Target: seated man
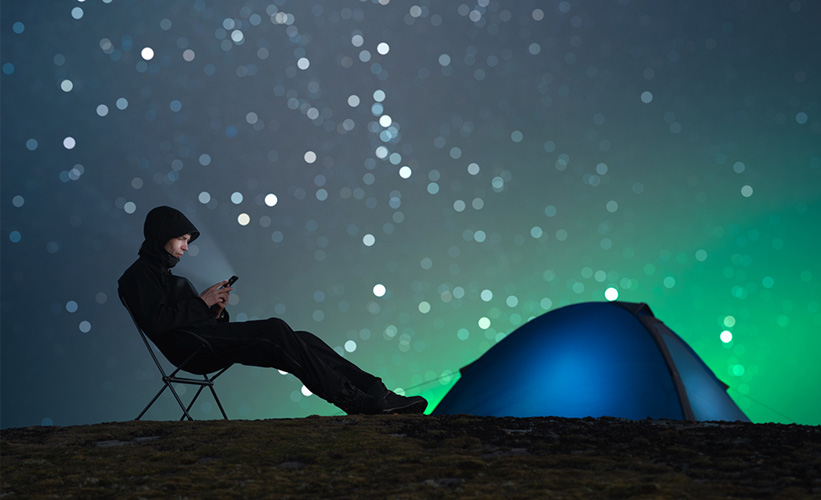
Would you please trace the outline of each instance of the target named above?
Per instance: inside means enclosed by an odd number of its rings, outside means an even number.
[[[139,251],[139,257],[125,272],[119,280],[120,293],[142,329],[172,363],[179,364],[199,347],[199,342],[179,330],[192,332],[208,341],[214,351],[193,360],[192,370],[210,372],[235,363],[280,369],[298,377],[312,393],[337,406],[349,414],[422,413],[428,404],[421,396],[404,397],[386,389],[380,378],[371,375],[344,358],[313,334],[302,331],[293,331],[286,322],[277,318],[255,321],[229,322],[225,309],[232,287],[223,280],[198,295],[187,279],[172,274],[171,270],[199,234],[196,228],[180,211],[162,205],[150,211],[145,219],[144,232],[145,239]]]

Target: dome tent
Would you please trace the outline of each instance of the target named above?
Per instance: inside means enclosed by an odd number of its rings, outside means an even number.
[[[644,418],[701,421],[717,420],[734,421],[750,421],[727,394],[727,388],[683,340],[654,316],[648,305],[622,302],[589,302],[563,307],[539,316],[518,328],[475,361],[461,369],[461,377],[436,407],[432,414],[467,414],[487,416],[554,416],[579,418],[608,416],[639,420]]]

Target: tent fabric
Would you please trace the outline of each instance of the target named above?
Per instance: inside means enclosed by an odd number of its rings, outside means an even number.
[[[726,393],[726,387],[681,338],[655,317],[647,304],[620,302],[589,302],[560,308],[533,319],[510,334],[475,361],[461,369],[461,377],[436,407],[432,414],[468,414],[484,416],[554,416],[579,418],[608,416],[639,420],[644,418],[701,421],[717,420],[734,421],[750,421]]]

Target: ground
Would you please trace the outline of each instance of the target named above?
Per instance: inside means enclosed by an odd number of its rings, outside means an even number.
[[[692,423],[662,420],[531,418],[496,418],[461,415],[449,416],[394,415],[325,417],[247,421],[143,422],[134,421],[70,427],[31,427],[0,430],[0,498],[281,498],[285,499],[332,498],[460,498],[695,498],[821,498],[821,426],[737,423]]]

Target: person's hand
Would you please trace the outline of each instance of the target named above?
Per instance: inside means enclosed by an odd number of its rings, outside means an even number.
[[[210,309],[214,315],[215,318],[220,319],[224,311],[225,307],[225,303],[218,303],[214,305],[210,307]]]
[[[210,287],[201,293],[199,296],[206,304],[210,308],[216,305],[219,310],[217,316],[219,316],[229,300],[229,295],[233,288],[229,286],[225,286],[228,282],[224,280]]]

